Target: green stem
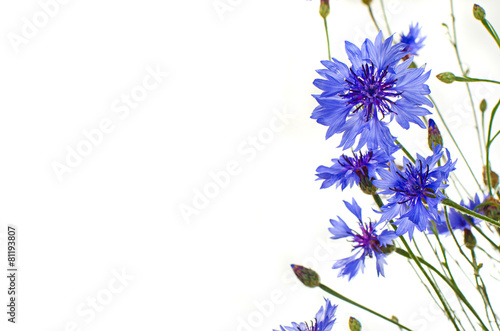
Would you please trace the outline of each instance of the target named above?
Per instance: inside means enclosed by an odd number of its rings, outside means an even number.
[[[500,222],[497,221],[485,216],[475,212],[458,204],[447,198],[444,199],[440,201],[445,205],[449,206],[461,212],[470,216],[478,218],[483,220],[498,227],[500,227]]]
[[[403,325],[372,310],[350,299],[331,289],[323,284],[319,284],[319,287],[324,291],[336,297],[337,298],[353,305],[379,317],[406,330],[412,331],[411,329]]]
[[[324,24],[326,35],[328,51],[328,61],[330,61],[332,60],[330,48],[330,42],[328,29],[327,24],[327,20],[325,16],[324,20]]]
[[[468,76],[461,77],[455,76],[454,79],[454,81],[471,83],[474,82],[485,82],[497,84],[500,84],[500,82],[492,80],[475,78],[467,77]]]
[[[390,36],[392,35],[391,31],[386,14],[384,3],[384,0],[380,0],[381,4],[381,6],[385,23],[388,31],[388,35]]]
[[[371,5],[367,5],[368,7],[369,13],[372,20],[377,30],[377,31],[381,31],[381,30],[378,24],[377,23],[372,11]]]
[[[457,36],[456,29],[453,0],[450,0],[451,14],[452,18],[453,38],[453,42],[452,44],[455,50],[456,55],[462,75],[462,76],[466,76],[461,59],[458,48]],[[484,163],[484,158],[481,137],[481,135],[479,131],[479,127],[477,115],[475,109],[473,100],[469,85],[467,82],[466,86],[469,98],[471,104],[472,112],[474,116],[475,123],[478,139],[480,154],[483,165]]]
[[[453,142],[460,154],[471,174],[475,181],[478,186],[479,190],[481,190],[481,186],[470,166],[467,160],[463,154],[455,139],[453,135],[449,129],[438,107],[433,98],[430,95],[428,96],[431,101],[436,109],[436,111],[438,114]]]
[[[413,163],[415,163],[415,159],[413,157],[400,142],[396,139],[395,142],[398,146],[402,148],[402,150],[405,154],[412,162]]]
[[[490,34],[494,39],[500,49],[500,40],[496,32],[493,27],[489,22],[489,21],[485,19],[481,20],[481,21],[483,25]]]
[[[491,144],[491,142],[496,138],[496,134],[491,140],[491,135],[493,120],[500,104],[500,100],[499,100],[493,109],[490,118],[490,120],[488,128],[488,135],[486,147],[486,170],[488,185],[490,197],[492,195],[491,174],[490,164],[489,159],[489,152]]]
[[[445,310],[447,316],[454,326],[457,331],[459,328],[455,321],[454,317],[448,307],[447,303],[441,294],[436,284],[434,283],[417,258],[414,254],[403,236],[398,237],[404,245],[407,251],[410,255],[412,259],[417,265],[421,272],[427,280],[433,289],[440,301],[442,305]],[[378,194],[373,194],[373,197],[379,208],[383,206],[383,204]],[[392,226],[396,231],[396,228],[393,224]]]

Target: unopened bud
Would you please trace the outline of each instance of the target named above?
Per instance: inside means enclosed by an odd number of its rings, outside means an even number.
[[[356,319],[354,317],[350,317],[349,320],[349,327],[350,331],[361,331],[362,327],[361,323]]]
[[[362,1],[365,5],[370,6],[372,1],[373,0],[362,0]]]
[[[321,0],[319,13],[322,18],[326,19],[326,18],[329,14],[330,13],[330,9],[329,0]]]
[[[309,287],[315,287],[319,286],[320,282],[320,280],[319,276],[314,270],[297,265],[292,264],[291,266],[295,274],[300,281],[305,285]]]
[[[473,9],[473,14],[476,19],[481,21],[485,19],[485,13],[484,9],[480,6],[476,4],[474,4]]]
[[[486,100],[484,99],[482,99],[481,103],[480,101],[480,105],[479,107],[481,112],[482,112],[486,111],[487,105]]]
[[[482,214],[486,216],[495,220],[500,220],[500,200],[498,200],[490,196],[488,196],[483,203],[481,207],[479,207],[477,211]]]
[[[429,119],[428,128],[428,144],[430,149],[433,150],[435,146],[439,145],[443,146],[443,140],[440,132],[436,124],[433,119]]]
[[[396,248],[396,246],[394,245],[385,245],[387,246],[383,246],[379,247],[380,251],[385,254],[390,254],[394,252]]]
[[[494,188],[499,184],[499,175],[490,169],[490,175],[491,187]],[[488,186],[488,180],[486,166],[483,166],[483,171],[482,176],[483,174],[483,180],[486,186],[487,184]]]
[[[456,77],[453,73],[449,72],[445,72],[437,75],[436,76],[440,81],[444,83],[449,84],[453,83],[456,79]]]
[[[399,323],[399,319],[395,316],[393,315],[391,318],[391,320],[397,323]]]
[[[464,243],[467,248],[471,249],[471,250],[475,248],[477,242],[476,239],[472,233],[471,230],[467,229],[464,229]]]
[[[365,165],[364,169],[359,169],[355,170],[355,172],[359,179],[359,186],[363,193],[370,195],[372,195],[376,193],[378,188],[373,185],[372,180],[375,178],[370,178],[368,174],[368,170]]]

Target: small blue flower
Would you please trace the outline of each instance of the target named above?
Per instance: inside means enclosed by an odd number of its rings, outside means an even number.
[[[441,158],[444,152],[439,144],[433,149],[433,155],[425,158],[418,154],[415,165],[404,157],[404,163],[403,170],[399,170],[392,161],[390,165],[390,171],[383,169],[379,170],[380,180],[374,180],[373,184],[377,187],[383,190],[379,194],[393,195],[388,199],[388,203],[381,208],[382,212],[382,216],[380,222],[385,222],[393,219],[399,216],[399,220],[395,223],[398,227],[397,234],[401,235],[408,232],[411,239],[415,226],[420,231],[425,231],[429,226],[430,220],[438,221],[439,216],[437,207],[440,201],[446,196],[440,191],[448,186],[445,182],[448,180],[449,173],[455,169],[456,161],[452,162],[448,151],[446,150],[448,160],[446,164],[438,167],[437,163]]]
[[[335,316],[336,310],[338,306],[331,304],[330,300],[325,298],[326,304],[325,308],[322,306],[315,316],[315,321],[311,321],[310,324],[302,322],[299,324],[292,322],[292,326],[280,326],[281,331],[331,331],[332,327],[336,320]],[[274,331],[278,331],[280,330],[272,330]]]
[[[394,231],[390,231],[385,229],[378,235],[376,228],[380,223],[369,222],[363,224],[362,219],[361,209],[353,198],[352,205],[346,201],[343,201],[351,213],[355,215],[358,220],[360,229],[360,233],[352,230],[347,225],[339,216],[337,220],[330,219],[330,222],[333,227],[328,229],[332,235],[331,239],[351,238],[354,245],[353,250],[354,254],[349,257],[340,260],[335,263],[333,269],[341,269],[338,276],[348,276],[350,281],[359,271],[364,272],[365,260],[367,256],[371,258],[375,255],[377,262],[377,275],[385,276],[384,272],[385,256],[386,254],[382,252],[382,248],[392,244],[392,242],[397,236]]]
[[[326,135],[327,139],[334,134],[343,133],[342,139],[339,147],[343,146],[344,150],[353,146],[359,136],[356,151],[367,145],[369,150],[375,150],[380,147],[388,151],[394,146],[394,138],[389,131],[388,123],[395,119],[404,129],[408,129],[411,122],[426,128],[420,117],[431,113],[421,106],[433,107],[431,102],[425,97],[430,93],[430,89],[425,83],[429,77],[431,71],[425,72],[424,68],[407,69],[413,59],[397,64],[408,53],[404,51],[406,44],[399,43],[392,46],[392,36],[384,41],[381,31],[376,38],[374,43],[367,38],[360,49],[346,40],[346,51],[351,64],[351,68],[334,58],[330,61],[320,62],[327,68],[316,71],[325,79],[316,79],[313,84],[324,92],[319,95],[314,95],[319,105],[314,110],[311,117],[319,123],[328,127]]]
[[[408,52],[410,56],[411,55],[417,56],[420,49],[424,46],[423,41],[427,38],[421,35],[421,28],[418,23],[415,25],[411,24],[409,28],[409,32],[407,35],[401,34],[400,42],[406,45],[404,51]]]
[[[461,213],[452,208],[449,209],[448,217],[452,230],[471,230],[471,223],[475,225],[480,225],[481,220]],[[436,223],[436,225],[439,234],[449,233],[449,229],[447,225],[446,219],[444,215],[440,215],[440,217]],[[467,204],[462,200],[459,204],[469,209],[478,212],[474,209],[480,204],[479,196],[476,194],[473,201],[470,198]]]
[[[387,168],[390,159],[384,151],[381,150],[369,151],[365,153],[359,152],[359,154],[353,153],[352,157],[343,154],[339,159],[332,159],[333,165],[329,167],[324,166],[320,166],[316,169],[318,178],[316,180],[323,180],[321,189],[327,188],[335,184],[343,190],[348,186],[351,187],[355,184],[359,185],[361,179],[370,180],[376,178],[376,173],[379,168]]]

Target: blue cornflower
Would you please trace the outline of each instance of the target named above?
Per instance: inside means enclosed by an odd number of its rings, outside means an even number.
[[[359,139],[355,152],[365,145],[371,150],[375,150],[381,147],[388,151],[394,144],[394,139],[389,130],[388,125],[394,118],[403,128],[408,129],[410,121],[424,128],[426,127],[419,117],[431,113],[421,105],[432,107],[432,103],[425,97],[431,92],[429,88],[425,83],[429,77],[431,71],[425,72],[425,68],[408,69],[411,59],[399,64],[397,63],[408,53],[403,50],[407,45],[399,43],[392,46],[392,36],[384,41],[381,31],[376,38],[374,43],[367,38],[360,49],[346,40],[346,51],[351,64],[351,68],[334,58],[330,61],[320,62],[327,68],[316,71],[325,79],[315,79],[314,85],[324,91],[319,95],[314,95],[319,104],[313,112],[311,117],[319,123],[328,127],[326,139],[337,133],[343,133],[340,145],[344,150],[353,146],[359,135]]]
[[[471,224],[478,225],[482,220],[461,213],[452,208],[449,209],[448,217],[452,230],[471,230]],[[436,226],[439,234],[450,233],[447,225],[446,219],[443,214],[436,223]],[[480,204],[479,196],[476,194],[473,201],[470,198],[467,204],[462,200],[459,204],[469,209],[475,211],[476,206]]]
[[[409,28],[409,32],[407,35],[401,34],[400,37],[400,42],[406,45],[404,49],[410,55],[418,55],[418,51],[424,46],[423,41],[427,38],[421,35],[421,28],[418,23],[415,25],[412,23]]]
[[[370,181],[376,177],[376,173],[379,168],[387,168],[390,159],[384,151],[380,150],[375,151],[368,151],[365,153],[359,152],[359,154],[353,153],[352,157],[343,154],[337,159],[332,159],[333,165],[329,167],[324,166],[320,166],[316,169],[318,178],[316,180],[323,180],[321,187],[322,189],[327,188],[336,183],[337,188],[340,186],[343,191],[347,186],[352,187],[354,184],[359,185],[361,181]]]
[[[310,324],[302,322],[299,324],[292,322],[292,326],[280,326],[281,331],[331,331],[332,327],[336,320],[335,316],[336,310],[338,306],[331,304],[330,300],[325,298],[326,304],[325,308],[322,306],[315,316],[315,322],[311,321]],[[280,330],[272,330],[274,331],[278,331]]]
[[[397,234],[401,235],[408,232],[411,239],[412,238],[415,225],[419,231],[425,231],[429,226],[429,220],[437,221],[439,216],[437,207],[440,201],[446,196],[440,191],[448,186],[445,182],[448,180],[449,173],[455,169],[456,161],[452,162],[448,151],[446,150],[448,159],[447,163],[441,166],[437,166],[437,163],[441,158],[444,152],[441,146],[437,144],[433,151],[433,155],[425,158],[418,154],[415,165],[405,157],[404,162],[403,170],[399,170],[392,161],[390,164],[390,171],[384,169],[380,169],[379,174],[382,179],[373,181],[374,185],[383,190],[379,194],[393,195],[388,199],[388,203],[381,208],[382,212],[381,222],[389,221],[399,216],[399,220],[395,223],[398,227]]]
[[[382,248],[392,244],[392,242],[397,236],[394,231],[390,231],[385,229],[378,235],[376,229],[380,222],[376,223],[370,221],[369,223],[363,223],[362,218],[361,209],[354,199],[351,204],[344,200],[344,202],[349,211],[357,217],[361,232],[359,233],[350,229],[346,223],[338,216],[338,220],[329,220],[333,227],[328,229],[332,235],[331,239],[351,238],[354,245],[353,250],[354,254],[347,258],[342,259],[336,262],[333,266],[334,270],[340,268],[339,276],[348,276],[350,281],[359,271],[364,272],[365,258],[367,256],[371,258],[375,255],[377,262],[376,266],[378,275],[384,276],[385,253],[383,253]]]

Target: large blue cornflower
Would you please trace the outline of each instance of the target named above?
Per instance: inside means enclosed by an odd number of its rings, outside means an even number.
[[[320,166],[316,169],[318,178],[316,180],[323,180],[321,188],[327,188],[336,183],[336,187],[340,186],[343,191],[347,186],[352,187],[354,184],[359,185],[361,180],[370,181],[376,177],[376,173],[379,168],[387,168],[390,159],[384,151],[380,150],[370,151],[365,153],[359,152],[359,154],[353,153],[352,157],[343,154],[337,159],[332,159],[333,165],[329,167],[324,166]]]
[[[471,223],[478,226],[481,221],[480,219],[463,214],[459,212],[452,208],[449,209],[448,217],[452,230],[471,230]],[[447,225],[446,219],[443,214],[436,223],[436,226],[439,234],[449,233],[449,229]],[[462,206],[474,211],[476,207],[480,204],[479,196],[476,194],[473,200],[469,199],[468,203],[466,203],[462,200],[460,203]]]
[[[418,51],[424,46],[423,41],[427,38],[421,35],[421,28],[418,23],[415,25],[411,24],[409,28],[409,32],[406,36],[402,33],[400,36],[400,42],[406,45],[404,49],[410,55],[418,55]]]
[[[432,107],[432,103],[425,97],[430,93],[430,89],[425,83],[429,77],[431,71],[425,72],[424,68],[407,69],[413,59],[397,64],[408,53],[404,51],[406,44],[399,43],[392,46],[393,36],[384,41],[381,31],[376,38],[374,43],[367,38],[360,49],[346,40],[346,51],[351,64],[351,68],[334,58],[330,61],[320,62],[327,68],[316,71],[325,79],[315,79],[314,85],[324,91],[319,95],[314,95],[319,104],[313,112],[311,117],[319,123],[328,127],[326,139],[337,133],[343,133],[340,145],[345,149],[352,147],[359,135],[359,139],[355,152],[365,145],[371,150],[375,150],[381,147],[388,151],[394,144],[394,138],[389,131],[388,123],[395,119],[403,128],[408,129],[411,122],[426,128],[419,116],[431,114],[422,105]]]
[[[330,300],[325,298],[326,304],[325,308],[322,306],[315,316],[315,321],[311,321],[310,324],[303,322],[299,324],[292,322],[292,326],[280,326],[281,331],[331,331],[332,327],[336,320],[335,315],[336,310],[338,306],[331,304]],[[280,330],[272,330],[274,331],[278,331]]]
[[[333,266],[334,269],[341,269],[338,276],[348,276],[350,281],[359,271],[364,272],[365,260],[367,256],[371,258],[375,255],[377,262],[376,264],[377,274],[384,276],[385,253],[383,253],[382,248],[392,244],[392,242],[397,236],[395,232],[385,229],[378,235],[376,229],[380,222],[376,223],[370,221],[369,223],[363,223],[362,218],[361,209],[354,199],[351,204],[344,200],[344,202],[349,211],[357,217],[360,229],[360,233],[352,230],[347,225],[339,216],[337,220],[330,219],[330,222],[333,227],[328,229],[332,235],[331,239],[351,238],[353,243],[353,250],[354,254],[347,258],[342,259],[336,262]]]
[[[398,227],[397,234],[401,235],[408,232],[411,239],[415,226],[420,231],[425,231],[429,226],[430,220],[438,221],[439,217],[438,210],[438,204],[446,196],[440,191],[448,186],[446,183],[450,172],[454,170],[456,162],[452,162],[448,151],[446,149],[448,162],[441,166],[437,166],[437,163],[441,158],[444,152],[440,145],[434,146],[433,155],[425,158],[418,154],[415,165],[405,157],[404,162],[403,170],[399,170],[392,161],[390,164],[390,171],[383,169],[379,170],[380,180],[374,180],[373,184],[377,187],[383,190],[379,194],[393,195],[388,199],[388,203],[381,208],[382,212],[381,222],[389,221],[399,216],[399,220],[395,223]]]

